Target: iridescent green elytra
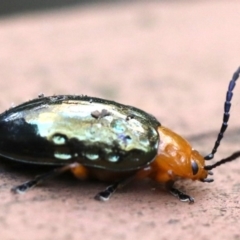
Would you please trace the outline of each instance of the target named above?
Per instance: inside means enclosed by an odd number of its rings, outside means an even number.
[[[20,105],[9,110],[0,115],[0,155],[14,160],[33,164],[50,165],[64,165],[74,162],[78,162],[85,166],[110,170],[113,171],[126,171],[139,169],[153,161],[157,153],[159,142],[159,136],[156,129],[160,124],[154,117],[137,108],[102,99],[83,96],[59,95],[61,96],[44,97],[38,98]]]

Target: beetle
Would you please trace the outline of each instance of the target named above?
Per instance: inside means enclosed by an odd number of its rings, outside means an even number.
[[[212,165],[205,165],[205,161],[213,159],[227,128],[230,115],[231,102],[234,87],[240,73],[240,66],[230,81],[225,101],[223,122],[216,141],[210,154],[204,157],[197,151],[181,136],[169,129],[161,125],[155,117],[137,108],[112,101],[87,96],[61,95],[46,97],[42,96],[9,109],[0,115],[0,155],[8,159],[28,164],[48,165],[56,167],[51,171],[38,176],[33,179],[13,188],[13,192],[20,193],[25,192],[39,183],[69,170],[79,179],[95,179],[113,183],[94,197],[98,200],[107,201],[116,190],[134,179],[149,178],[159,183],[164,184],[167,190],[182,201],[193,203],[194,198],[182,192],[174,187],[174,182],[181,178],[210,182],[214,180],[207,177],[212,174],[211,170],[216,167],[240,157],[240,150]]]

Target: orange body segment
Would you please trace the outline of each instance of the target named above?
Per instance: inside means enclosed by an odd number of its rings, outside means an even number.
[[[165,183],[169,181],[174,181],[180,178],[188,178],[194,180],[201,180],[207,178],[208,172],[204,168],[205,162],[204,158],[195,150],[191,146],[188,142],[179,135],[167,128],[160,126],[158,130],[160,137],[160,142],[159,146],[158,153],[155,160],[147,167],[143,169],[138,172],[137,177],[143,178],[148,177],[156,181],[161,183]]]
[[[71,168],[71,172],[73,173],[76,178],[83,180],[87,179],[89,174],[87,168],[79,164],[75,167]]]

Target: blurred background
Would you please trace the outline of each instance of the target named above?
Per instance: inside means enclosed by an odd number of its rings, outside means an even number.
[[[222,120],[223,106],[229,80],[234,72],[240,64],[240,2],[236,0],[207,1],[201,0],[192,1],[174,0],[125,1],[37,0],[11,0],[0,2],[0,108],[2,112],[10,107],[36,97],[40,94],[48,95],[61,94],[84,94],[113,100],[138,107],[156,116],[162,124],[178,132],[192,142],[194,147],[204,154],[210,152]],[[164,192],[152,192],[147,185],[143,187],[136,185],[125,190],[105,205],[94,202],[91,198],[100,187],[96,185],[81,185],[81,192],[77,181],[57,182],[53,183],[57,190],[53,190],[52,184],[36,189],[23,197],[15,199],[9,192],[10,187],[28,179],[3,170],[0,187],[2,201],[0,221],[6,226],[1,229],[2,239],[88,239],[92,238],[103,239],[147,239],[170,239],[178,239],[184,235],[184,239],[209,239],[213,236],[219,239],[240,239],[237,227],[239,223],[239,202],[240,182],[239,161],[216,170],[216,184],[209,185],[200,183],[183,185],[198,201],[194,206],[184,205]],[[229,128],[217,156],[218,160],[239,148],[240,134],[239,119],[240,87],[236,85]]]

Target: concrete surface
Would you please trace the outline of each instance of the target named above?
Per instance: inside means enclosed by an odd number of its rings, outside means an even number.
[[[0,105],[1,111],[35,97],[40,93],[47,95],[58,94],[84,94],[111,99],[127,104],[139,107],[153,114],[164,124],[187,138],[204,155],[210,152],[222,121],[223,103],[229,79],[240,64],[240,1],[142,1],[120,4],[93,4],[58,10],[0,18],[0,86],[1,90]],[[239,221],[240,215],[240,159],[214,170],[215,182],[210,184],[195,182],[179,182],[180,188],[195,197],[196,202],[192,205],[180,202],[163,190],[157,189],[145,182],[135,182],[118,191],[108,203],[95,202],[92,198],[97,192],[105,187],[105,183],[80,182],[69,175],[57,178],[42,185],[23,195],[16,196],[10,193],[10,188],[31,178],[44,170],[10,167],[1,157],[0,197],[0,240],[57,240],[116,239],[122,240],[197,239],[240,239]],[[215,160],[228,156],[234,151],[239,150],[240,134],[239,109],[240,105],[240,83],[237,84],[233,101],[230,125]]]

